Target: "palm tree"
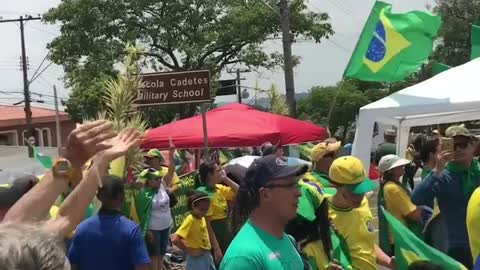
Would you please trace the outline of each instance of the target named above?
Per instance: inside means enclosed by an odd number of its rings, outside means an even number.
[[[143,133],[147,130],[148,126],[143,116],[142,112],[137,110],[134,104],[137,94],[142,82],[140,77],[141,67],[139,63],[143,53],[143,49],[135,45],[129,44],[126,49],[126,56],[123,64],[124,68],[124,72],[120,73],[115,79],[109,79],[104,82],[105,94],[103,98],[106,110],[102,111],[98,114],[98,119],[104,119],[112,121],[115,131],[119,131],[125,128],[134,128]],[[125,178],[128,168],[132,167],[139,170],[143,162],[143,155],[138,147],[137,148],[130,151],[127,156],[119,159],[112,162],[111,167],[116,171],[115,175]]]
[[[271,105],[271,112],[276,114],[285,115],[289,115],[289,108],[285,98],[279,94],[276,85],[272,84],[269,90],[268,91],[268,95],[270,99]]]

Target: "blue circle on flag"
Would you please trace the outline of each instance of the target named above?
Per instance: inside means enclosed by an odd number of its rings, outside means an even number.
[[[375,33],[371,40],[366,54],[366,58],[371,61],[374,62],[379,62],[383,60],[386,54],[386,33],[385,28],[382,22],[380,21],[376,24]]]

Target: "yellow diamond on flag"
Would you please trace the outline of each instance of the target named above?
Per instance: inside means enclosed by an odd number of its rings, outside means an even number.
[[[386,64],[403,50],[412,44],[400,34],[397,31],[382,10],[379,22],[378,22],[367,53],[363,60],[364,64],[374,73],[376,73],[383,68]]]
[[[400,250],[403,256],[409,265],[413,263],[418,261],[422,261],[423,259],[418,256],[418,255],[413,252],[409,250],[406,250],[402,248]]]

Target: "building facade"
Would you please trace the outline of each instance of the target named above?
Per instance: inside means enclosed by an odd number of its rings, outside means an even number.
[[[26,124],[24,108],[17,106],[0,106],[0,145],[15,146],[22,146],[27,145],[26,141]],[[36,146],[45,147],[57,147],[56,114],[54,110],[32,107],[32,125],[35,130],[35,142]],[[68,135],[77,126],[64,111],[59,113],[61,147],[65,145]]]

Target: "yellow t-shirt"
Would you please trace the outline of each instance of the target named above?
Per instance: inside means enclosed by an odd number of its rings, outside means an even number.
[[[374,230],[374,226],[372,222],[373,218],[372,214],[370,210],[367,198],[364,198],[359,208],[351,209],[340,209],[334,206],[330,202],[329,215],[337,231],[345,240],[348,246],[352,261],[353,270],[376,270],[377,268],[375,250],[375,239],[376,235]]]
[[[211,250],[211,246],[205,218],[198,219],[189,214],[185,219],[182,224],[177,230],[175,234],[183,238],[187,247],[195,249]]]
[[[385,204],[386,210],[390,213],[397,219],[404,224],[406,224],[407,215],[411,213],[416,210],[416,206],[412,203],[410,198],[404,189],[399,185],[389,181],[384,186],[384,194]],[[391,245],[394,243],[392,233],[390,232],[389,236]]]
[[[480,254],[480,188],[477,188],[474,192],[470,198],[467,210],[467,227],[469,238],[471,249],[473,259],[475,262]]]
[[[314,270],[327,270],[329,269],[329,265],[330,263],[326,254],[321,240],[316,240],[318,241],[311,242],[306,245],[303,249],[303,251],[307,257],[310,262],[314,262],[315,264],[316,265],[312,265],[313,269]]]
[[[197,188],[198,191],[202,191],[208,194],[210,198],[210,207],[207,213],[207,217],[211,220],[218,220],[227,218],[228,214],[228,202],[233,200],[235,194],[231,188],[225,185],[217,184],[215,190],[212,190],[211,188],[204,186]]]

